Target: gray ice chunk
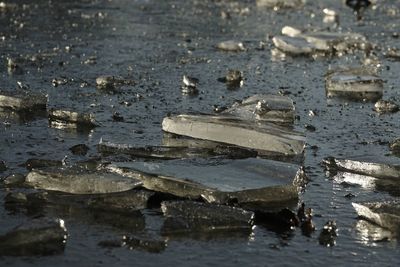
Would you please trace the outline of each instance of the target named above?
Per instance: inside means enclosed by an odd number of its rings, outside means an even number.
[[[267,94],[256,94],[232,105],[231,107],[221,113],[224,114],[231,114],[235,116],[246,120],[259,121],[273,122],[278,123],[293,123],[294,119],[294,115],[295,107],[292,100],[286,96]]]
[[[207,140],[229,144],[256,150],[260,153],[274,153],[289,156],[297,156],[303,154],[305,142],[305,135],[285,127],[280,127],[275,124],[269,123],[257,124],[248,120],[238,119],[232,116],[193,115],[178,115],[164,118],[162,125],[162,129],[166,132],[189,137]]]
[[[79,126],[83,126],[92,128],[93,127],[97,126],[97,124],[93,114],[81,113],[73,111],[65,110],[61,110],[51,109],[48,114],[49,119],[52,125],[53,125],[57,128],[58,123],[59,124],[64,124],[78,127]]]
[[[26,177],[25,183],[29,186],[39,189],[54,191],[58,191],[75,194],[85,194],[108,193],[127,191],[140,186],[142,183],[136,179],[131,179],[110,173],[97,171],[88,171],[80,169],[70,168],[52,168],[54,169],[42,170],[35,170],[30,172]]]
[[[325,81],[326,91],[327,97],[334,97],[336,96],[343,97],[355,100],[362,100],[375,101],[381,98],[383,94],[383,80],[373,73],[372,72],[362,68],[354,68],[350,69],[346,69],[334,70],[328,72],[325,77]]]
[[[9,109],[19,111],[35,111],[39,109],[46,109],[47,103],[47,96],[43,94],[39,93],[35,93],[23,90],[19,90],[11,92],[7,92],[0,89],[0,109]]]
[[[243,43],[239,41],[231,40],[227,40],[229,41],[223,41],[217,44],[216,47],[218,49],[224,51],[232,52],[236,52],[245,51],[246,50]]]

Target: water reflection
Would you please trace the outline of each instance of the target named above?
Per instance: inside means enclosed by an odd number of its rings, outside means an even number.
[[[357,232],[358,238],[360,243],[367,246],[374,247],[378,246],[379,241],[380,242],[389,242],[393,244],[393,245],[397,244],[397,241],[389,230],[383,228],[364,220],[358,220],[355,226]]]

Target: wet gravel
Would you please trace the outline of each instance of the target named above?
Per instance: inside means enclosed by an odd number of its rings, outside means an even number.
[[[109,249],[98,246],[99,241],[119,239],[122,235],[143,231],[141,227],[128,230],[101,223],[105,220],[87,218],[81,214],[61,213],[55,210],[48,213],[63,216],[69,234],[64,253],[48,257],[1,257],[0,261],[8,266],[71,266],[129,265],[152,266],[160,264],[194,266],[217,265],[221,266],[300,265],[400,265],[399,246],[396,239],[374,241],[363,224],[358,221],[350,202],[372,201],[399,198],[383,191],[370,190],[338,183],[326,176],[320,162],[327,156],[368,160],[399,164],[399,158],[390,154],[388,144],[400,136],[399,113],[380,114],[374,111],[374,103],[354,102],[341,99],[326,99],[324,76],[329,69],[340,66],[357,66],[366,61],[363,51],[336,57],[286,57],[284,61],[271,55],[272,37],[278,34],[283,26],[292,25],[301,28],[327,28],[330,24],[323,24],[323,8],[332,8],[339,14],[341,30],[363,33],[376,47],[369,61],[379,65],[379,75],[385,81],[383,97],[399,104],[399,65],[396,58],[383,55],[390,47],[399,48],[398,40],[400,1],[383,0],[366,9],[360,21],[342,1],[312,0],[300,9],[275,11],[255,6],[255,1],[162,1],[126,0],[40,1],[7,1],[9,8],[0,8],[0,89],[11,90],[23,85],[32,91],[48,94],[48,108],[71,110],[93,114],[99,127],[85,130],[52,127],[44,115],[24,116],[0,112],[0,176],[28,171],[21,165],[31,158],[44,158],[72,163],[97,156],[96,147],[101,137],[114,142],[141,145],[159,145],[162,139],[161,120],[169,113],[205,112],[212,113],[215,106],[229,106],[235,101],[257,93],[285,93],[295,101],[297,119],[294,128],[304,131],[308,138],[304,166],[311,180],[300,197],[313,211],[317,231],[309,236],[302,235],[300,229],[286,233],[278,233],[257,225],[250,236],[199,239],[193,238],[168,240],[166,249],[157,254],[123,248]],[[3,199],[9,189],[0,189],[0,232],[5,233],[30,215],[3,209]],[[319,244],[318,234],[327,221],[336,221],[337,232],[336,245],[328,248]],[[231,69],[240,70],[244,77],[242,86],[232,89],[217,80]],[[160,213],[148,209],[145,213],[146,231],[157,236]],[[131,82],[118,84],[109,88],[96,88],[96,78],[105,75],[117,76]],[[182,95],[182,75],[198,78],[197,95]],[[246,50],[237,52],[217,51],[216,44],[228,40],[242,41]],[[86,153],[74,153],[69,149],[77,145],[84,145]],[[368,224],[370,232],[377,229]],[[117,113],[124,119],[114,119]]]

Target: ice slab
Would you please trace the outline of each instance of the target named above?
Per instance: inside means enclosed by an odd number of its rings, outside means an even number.
[[[45,255],[50,255],[64,252],[65,243],[67,238],[67,231],[64,225],[64,221],[60,219],[39,218],[22,224],[4,235],[0,236],[0,255],[7,256],[22,256]]]
[[[389,201],[387,202],[383,202],[361,203],[351,203],[359,216],[384,228],[386,228],[397,234],[400,234],[400,201]]]
[[[331,172],[338,172],[336,171],[344,172],[348,172],[357,174],[370,176],[378,178],[387,179],[392,179],[400,182],[400,166],[396,165],[392,165],[380,163],[368,162],[354,160],[344,159],[339,159],[331,157],[327,157],[329,158],[324,159],[323,163],[325,164],[327,170]]]
[[[235,146],[225,146],[217,144],[211,147],[204,147],[174,146],[150,146],[140,147],[127,144],[121,144],[105,141],[101,139],[97,147],[99,152],[104,155],[123,154],[131,156],[133,158],[143,158],[166,159],[174,159],[200,157],[210,157],[217,156],[229,158],[240,158],[257,157],[257,151],[242,148]]]
[[[161,231],[163,235],[168,235],[189,232],[201,232],[234,231],[246,230],[250,233],[254,218],[254,213],[250,211],[246,211],[240,208],[221,205],[217,205],[192,201],[169,201],[167,202],[162,202],[161,207],[163,213],[166,218]]]
[[[69,125],[72,127],[87,127],[91,128],[97,126],[95,119],[93,114],[80,113],[78,112],[66,110],[59,110],[51,109],[48,114],[49,120],[52,126],[53,124],[55,128],[59,128],[58,125]]]
[[[244,207],[254,209],[273,206],[273,204],[279,204],[297,201],[300,188],[306,180],[304,173],[298,165],[263,159],[250,158],[239,160],[215,159],[203,159],[175,160],[159,162],[116,162],[106,167],[110,171],[141,180],[145,188],[187,198],[194,199],[202,198],[209,202],[222,204],[235,202]]]
[[[305,142],[305,136],[288,128],[280,127],[275,124],[268,123],[258,124],[230,116],[194,115],[180,115],[176,116],[164,118],[162,125],[163,131],[171,133],[201,139],[229,144],[256,150],[261,154],[265,153],[268,154],[274,153],[289,156],[294,156],[303,154]]]
[[[9,109],[19,111],[33,111],[46,109],[47,103],[47,96],[43,94],[20,90],[11,92],[7,92],[0,89],[0,109]]]
[[[381,98],[383,94],[383,80],[369,71],[361,68],[355,68],[351,69],[332,70],[328,72],[325,77],[325,81],[326,91],[327,97],[336,97],[334,96],[344,97],[355,100],[362,100],[375,101]]]
[[[126,178],[112,173],[88,171],[79,169],[65,168],[52,168],[54,169],[42,170],[35,170],[30,172],[26,177],[25,183],[29,186],[40,189],[65,192],[75,194],[85,194],[108,193],[127,191],[140,186],[142,183],[138,180]]]
[[[313,53],[317,51],[317,47],[311,43],[307,42],[307,40],[301,37],[278,36],[277,36],[274,36],[272,40],[275,46],[282,51],[293,55],[298,55],[309,54]]]
[[[293,123],[294,119],[294,115],[295,107],[292,100],[288,97],[284,96],[268,94],[257,94],[244,99],[238,103],[233,104],[231,107],[221,113],[222,114],[230,114],[245,120],[280,123]]]

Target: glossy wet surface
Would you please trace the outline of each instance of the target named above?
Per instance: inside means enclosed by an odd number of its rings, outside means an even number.
[[[162,139],[161,122],[168,113],[213,112],[214,106],[230,106],[234,101],[258,93],[277,93],[284,90],[295,102],[298,118],[295,122],[295,129],[305,131],[307,138],[305,166],[311,180],[301,198],[313,211],[317,231],[309,237],[304,236],[299,229],[289,233],[279,234],[259,226],[254,228],[252,235],[208,238],[167,240],[167,249],[158,254],[124,248],[106,249],[97,245],[99,241],[119,238],[125,234],[142,234],[159,236],[160,213],[150,210],[144,211],[145,227],[141,217],[132,219],[132,226],[118,228],[117,219],[107,214],[102,216],[50,208],[46,214],[64,218],[69,234],[64,254],[47,257],[0,258],[2,265],[19,266],[37,265],[44,266],[89,266],[110,265],[129,266],[136,264],[141,266],[168,265],[203,266],[212,264],[220,266],[305,265],[400,265],[398,240],[378,237],[382,230],[357,220],[351,202],[373,201],[400,197],[378,189],[372,190],[327,178],[320,163],[325,156],[332,156],[400,164],[399,158],[390,155],[388,143],[400,136],[399,113],[379,115],[373,111],[373,103],[352,102],[341,99],[326,99],[324,77],[328,69],[343,65],[356,66],[365,60],[362,52],[333,58],[287,57],[284,62],[271,57],[271,37],[278,34],[283,26],[292,25],[298,28],[324,28],[322,11],[326,6],[339,12],[341,29],[365,34],[378,47],[374,51],[380,63],[380,77],[385,81],[383,98],[399,103],[399,64],[383,55],[388,47],[398,47],[400,1],[380,1],[376,7],[367,9],[361,22],[357,21],[351,10],[339,1],[312,1],[300,9],[275,11],[257,8],[254,1],[72,1],[16,1],[16,7],[0,8],[0,49],[1,53],[0,86],[2,90],[15,90],[18,80],[29,87],[31,91],[47,93],[49,97],[49,108],[72,110],[93,113],[100,126],[90,130],[62,129],[49,127],[48,119],[40,114],[34,116],[9,114],[0,114],[0,159],[6,162],[8,169],[0,175],[27,171],[20,165],[30,158],[62,159],[66,156],[70,163],[96,156],[96,145],[102,137],[114,142],[138,145],[159,145]],[[328,220],[336,220],[339,231],[335,246],[329,249],[318,244],[318,233]],[[102,75],[116,75],[135,80],[136,84],[123,85],[116,90],[98,90],[95,85],[96,78]],[[23,213],[6,210],[0,205],[0,230],[3,234],[28,217]],[[241,88],[230,90],[216,79],[226,75],[229,68],[243,71],[244,83]],[[216,43],[232,39],[242,41],[248,50],[236,53],[222,52],[215,49]],[[182,75],[199,78],[197,97],[181,95]],[[83,142],[91,148],[86,156],[74,156],[68,149]],[[21,69],[10,73],[7,68],[7,56],[19,62]],[[113,120],[113,112],[118,112],[125,120],[119,121]],[[4,197],[8,190],[0,189],[0,200]],[[306,130],[305,124],[315,126],[315,131]],[[260,50],[260,42],[265,43],[265,50]],[[227,11],[231,19],[225,19]]]

